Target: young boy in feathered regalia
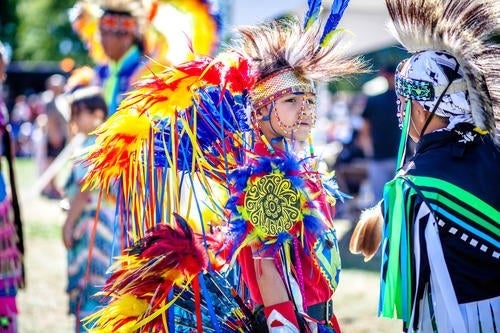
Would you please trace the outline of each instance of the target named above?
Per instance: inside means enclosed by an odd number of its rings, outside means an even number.
[[[336,28],[348,1],[335,1],[324,23],[319,18],[321,2],[311,1],[303,24],[294,18],[241,28],[238,41],[215,58],[205,57],[173,67],[141,80],[122,103],[120,109],[97,132],[96,146],[87,157],[90,168],[87,178],[88,186],[106,188],[113,184],[118,186],[118,211],[125,227],[128,247],[116,263],[101,294],[112,297],[109,306],[88,319],[93,331],[180,331],[184,325],[200,332],[211,328],[219,332],[341,332],[334,313],[332,297],[339,281],[340,261],[333,219],[335,201],[342,198],[333,177],[319,173],[310,133],[316,122],[316,82],[332,80],[363,71],[363,65],[358,59],[347,56],[342,30]]]

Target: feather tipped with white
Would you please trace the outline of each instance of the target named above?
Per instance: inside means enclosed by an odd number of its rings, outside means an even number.
[[[363,211],[350,239],[349,248],[350,252],[354,254],[363,254],[365,262],[371,260],[378,250],[381,242],[382,234],[383,217],[382,214],[380,204]]]
[[[500,47],[493,37],[500,35],[500,2],[496,0],[483,0],[479,1],[461,0],[386,0],[387,7],[392,20],[389,26],[393,34],[409,52],[414,53],[426,50],[446,51],[455,57],[464,72],[467,84],[474,122],[478,127],[490,131],[495,128],[495,119],[500,120],[499,102],[500,98],[500,70],[499,66],[500,52]]]
[[[129,13],[133,16],[142,16],[144,13],[145,3],[141,0],[93,0],[104,9],[109,10],[120,12]]]

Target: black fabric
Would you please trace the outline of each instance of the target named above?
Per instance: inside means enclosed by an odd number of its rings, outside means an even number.
[[[397,156],[399,141],[401,134],[398,124],[398,119],[396,115],[397,111],[396,94],[394,90],[388,90],[385,92],[376,96],[372,96],[367,99],[367,103],[362,115],[363,118],[370,123],[371,129],[371,137],[373,144],[373,160],[380,160],[395,157]]]
[[[472,124],[461,124],[453,131],[440,131],[431,133],[424,136],[417,146],[416,153],[414,157],[407,167],[407,174],[437,178],[456,185],[479,198],[498,210],[500,206],[500,156],[499,147],[494,144],[491,136],[482,136],[472,131]],[[463,229],[460,225],[452,224],[458,230],[455,234],[449,232],[449,225],[453,222],[445,216],[435,213],[439,219],[445,221],[447,226],[439,229],[440,237],[447,266],[459,303],[465,303],[500,296],[500,269],[499,260],[491,255],[494,245],[487,242],[488,251],[481,250],[479,246],[471,246],[469,242],[461,239]],[[472,208],[475,203],[470,203]]]
[[[309,315],[313,318],[319,321],[323,321],[327,322],[330,318],[333,313],[333,303],[334,302],[330,301],[329,302],[319,303],[308,307],[307,310],[308,315]]]
[[[425,241],[425,229],[429,220],[430,214],[427,214],[415,223],[419,223],[419,244],[415,244],[415,239],[412,238],[410,248],[414,248],[418,246],[420,250],[419,277],[417,282],[416,279],[412,279],[411,293],[416,296],[412,300],[412,302],[419,302],[423,297],[426,285],[427,285],[430,279],[430,264],[429,266],[427,247]],[[420,308],[417,303],[412,306],[415,312],[415,318],[420,318]],[[418,196],[413,203],[417,208],[423,203],[420,196]],[[414,256],[411,256],[411,265],[414,266],[416,265]],[[413,329],[418,330],[418,321],[414,321],[414,325]],[[414,232],[414,225],[409,229],[412,235]],[[416,219],[416,216],[412,217]],[[418,283],[418,289],[416,288]]]
[[[265,308],[261,305],[258,305],[253,312],[254,320],[252,324],[252,332],[258,333],[257,332],[267,333],[268,329],[264,312],[263,309]]]
[[[459,124],[455,131],[438,131],[425,135],[417,145],[415,154],[407,168],[407,173],[411,175],[424,176],[441,179],[454,184],[473,194],[494,207],[500,208],[500,148],[494,144],[491,136],[481,136],[477,134],[472,142],[465,143],[460,142],[465,134],[472,132],[472,124]]]
[[[252,329],[251,333],[269,333],[264,312],[264,307],[261,305],[257,305],[254,310],[253,315]],[[328,313],[331,317],[333,313],[333,301],[329,301],[331,302],[321,303],[308,307],[307,311],[310,316],[320,321],[324,321],[327,309],[328,307]],[[299,323],[301,333],[308,333],[311,331],[308,327],[306,322],[302,316],[297,314],[297,319]],[[321,333],[336,333],[334,329],[330,326],[324,325],[319,325],[318,330]]]
[[[47,157],[50,157],[55,158],[61,153],[64,148],[66,144],[66,140],[65,139],[59,147],[58,147],[51,143],[47,141],[46,148],[46,152]]]
[[[264,307],[261,305],[257,305],[253,313],[252,331],[250,332],[255,333],[269,333],[269,332],[264,311]],[[301,316],[297,316],[297,319],[300,326],[300,332],[303,333],[308,333],[309,331],[310,330],[306,329],[306,324]]]

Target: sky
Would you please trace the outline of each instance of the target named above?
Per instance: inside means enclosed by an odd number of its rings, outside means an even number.
[[[358,54],[369,52],[395,44],[395,39],[391,36],[386,27],[389,18],[384,1],[362,0],[351,0],[349,5],[339,25],[352,32],[352,43],[351,52]],[[296,13],[302,18],[307,8],[307,1],[303,0],[233,0],[231,3],[233,25],[255,24],[270,18],[276,17],[291,11]],[[328,8],[328,1],[325,1],[325,8]]]

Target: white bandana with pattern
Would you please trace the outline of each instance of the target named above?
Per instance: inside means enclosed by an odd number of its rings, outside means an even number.
[[[398,75],[412,79],[421,80],[432,83],[435,92],[433,101],[418,101],[427,111],[431,112],[434,108],[441,94],[450,82],[450,80],[455,74],[455,69],[457,65],[456,59],[448,53],[441,51],[425,51],[415,54],[407,60],[398,71]],[[473,123],[466,82],[463,78],[463,72],[459,65],[457,78],[453,82],[448,88],[437,108],[435,114],[439,116],[449,118],[450,123],[449,128],[460,122],[464,122]]]

